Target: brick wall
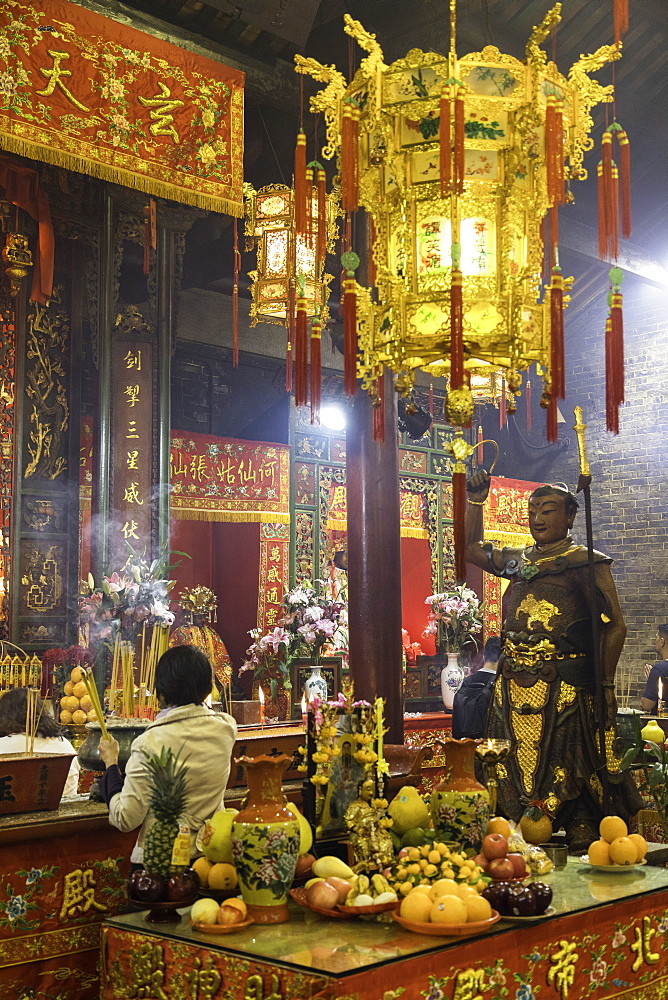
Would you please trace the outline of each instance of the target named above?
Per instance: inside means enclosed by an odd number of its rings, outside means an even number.
[[[578,452],[573,426],[573,406],[583,407],[592,477],[592,506],[595,546],[614,558],[613,571],[629,632],[618,670],[618,697],[624,693],[629,670],[632,678],[631,706],[639,707],[638,696],[644,685],[643,663],[655,661],[654,636],[657,624],[668,621],[668,317],[665,292],[628,276],[623,286],[626,365],[626,401],[620,412],[620,435],[615,436],[606,432],[603,331],[607,281],[602,275],[588,306],[566,317],[567,399],[559,405],[566,422],[559,425],[560,438],[568,438],[568,446],[556,451],[548,473],[542,473],[546,481],[564,481],[574,487],[578,478]],[[503,475],[532,479],[525,459],[521,467],[512,469],[512,455],[508,455]],[[579,542],[586,542],[583,511],[576,520],[574,535]]]

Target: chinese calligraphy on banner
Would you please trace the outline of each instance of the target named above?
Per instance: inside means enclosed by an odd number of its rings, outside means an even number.
[[[63,0],[13,0],[0,5],[0,64],[3,100],[0,104],[0,148],[130,187],[144,192],[219,212],[242,216],[243,156],[243,73]]]
[[[172,431],[171,454],[171,516],[176,519],[195,520],[279,523],[289,524],[289,449],[282,445],[227,439],[201,434]]]
[[[499,547],[523,547],[531,544],[532,540],[528,526],[527,504],[530,494],[541,484],[498,477],[492,477],[488,501],[484,508],[484,539]],[[500,635],[502,626],[502,608],[503,586],[501,579],[489,573],[483,573],[483,599],[485,603],[485,616],[484,627],[485,637]]]
[[[401,488],[400,493],[400,529],[401,537],[428,538],[429,534],[427,527],[427,508],[426,499],[424,494]],[[332,530],[345,531],[347,522],[346,484],[332,482],[330,486],[330,500],[327,518],[327,529]]]
[[[282,605],[283,596],[289,585],[289,552],[290,530],[288,523],[262,523],[260,527],[260,559],[258,597],[257,625],[265,635],[276,627],[278,618],[286,611]]]
[[[152,498],[152,344],[146,341],[115,340],[113,344],[113,369],[116,374],[113,412],[114,468],[112,496],[112,506],[119,523],[120,536],[110,541],[118,553],[127,553],[126,541],[135,549],[140,549],[149,544],[151,536]]]

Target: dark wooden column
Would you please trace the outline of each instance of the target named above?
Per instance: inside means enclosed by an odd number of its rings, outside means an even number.
[[[385,368],[384,392],[385,442],[380,443],[373,440],[373,407],[366,393],[358,392],[351,408],[346,437],[347,471],[347,511],[350,663],[356,698],[372,701],[375,696],[386,698],[387,743],[403,744],[402,650],[401,641],[401,573],[397,419],[397,402],[391,372]]]

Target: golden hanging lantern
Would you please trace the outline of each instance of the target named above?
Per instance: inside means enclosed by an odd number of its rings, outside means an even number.
[[[21,285],[21,281],[29,274],[29,268],[33,267],[32,255],[27,237],[21,233],[10,232],[6,233],[6,241],[2,251],[2,259],[5,266],[5,271],[10,283],[10,296],[14,297],[18,295]]]
[[[583,155],[590,146],[591,106],[611,99],[612,88],[591,80],[588,74],[620,56],[619,48],[609,44],[578,60],[564,77],[539,47],[560,19],[561,3],[555,6],[530,36],[525,63],[490,46],[458,59],[455,48],[455,0],[450,0],[451,35],[449,56],[413,49],[404,58],[386,66],[377,40],[347,14],[344,28],[367,53],[350,84],[336,69],[296,55],[296,70],[326,84],[311,100],[312,112],[323,114],[327,130],[323,158],[338,156],[345,209],[354,210],[356,201],[371,217],[372,244],[370,264],[375,274],[376,302],[358,287],[358,375],[370,389],[384,364],[401,376],[405,391],[409,391],[416,368],[436,376],[451,375],[454,389],[467,386],[466,372],[488,366],[504,370],[509,391],[519,395],[522,371],[539,361],[551,377],[563,367],[563,329],[556,331],[569,286],[559,270],[555,213],[551,214],[549,264],[553,274],[547,288],[541,284],[545,250],[541,227],[545,216],[569,198],[569,182],[586,177]],[[562,395],[563,369],[551,382],[556,396]],[[346,181],[356,174],[354,191]]]
[[[294,215],[294,191],[285,185],[272,184],[255,191],[250,184],[245,184],[245,225],[246,249],[257,249],[257,269],[250,272],[252,300],[250,310],[250,321],[252,326],[261,321],[288,326],[296,308],[296,301],[300,291],[306,302],[306,314],[308,318],[319,317],[323,325],[329,317],[328,307],[329,285],[334,276],[324,273],[324,254],[318,254],[318,207],[315,195],[312,204],[313,228],[311,234],[299,235],[295,232]],[[334,248],[335,218],[331,195],[327,195],[325,249],[331,252]]]

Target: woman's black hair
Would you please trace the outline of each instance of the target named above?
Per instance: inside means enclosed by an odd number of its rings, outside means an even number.
[[[155,689],[161,704],[165,706],[179,706],[193,703],[200,704],[211,693],[213,681],[213,673],[211,665],[205,654],[192,645],[178,645],[169,649],[161,656],[156,668]]]
[[[24,733],[26,728],[27,687],[10,689],[0,696],[0,737]],[[39,719],[36,735],[44,737],[63,736],[65,731],[44,709],[44,702],[38,697],[36,701],[36,715]]]

